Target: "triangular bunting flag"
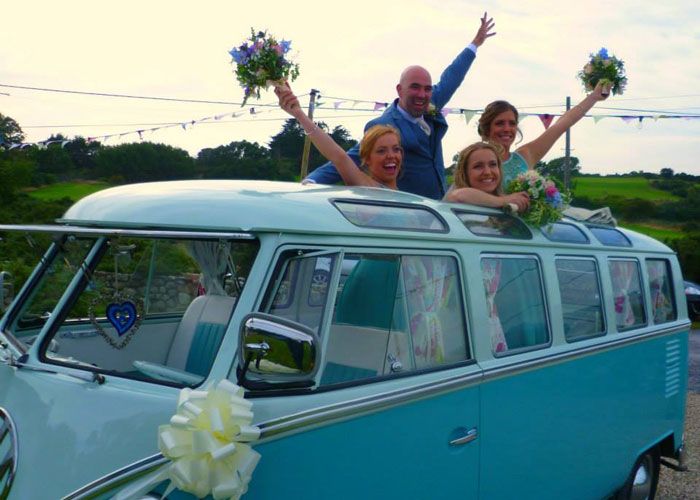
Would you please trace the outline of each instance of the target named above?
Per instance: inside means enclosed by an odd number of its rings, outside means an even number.
[[[543,124],[546,130],[549,127],[554,117],[553,115],[547,114],[540,114],[538,115]]]
[[[477,111],[471,110],[462,110],[462,112],[464,116],[466,124],[468,125],[471,119],[475,116],[476,112]]]
[[[341,104],[345,102],[346,101],[336,101],[334,104],[334,108],[337,110]]]
[[[441,115],[442,113],[443,117],[445,117],[449,114],[451,113],[452,109],[450,108],[442,108],[440,111]]]
[[[386,107],[386,103],[375,102],[374,105],[374,110],[376,111]]]
[[[621,119],[626,123],[630,123],[634,121],[636,117],[630,116],[622,116]]]
[[[605,116],[600,115],[596,115],[594,116],[593,117],[594,123],[597,124],[597,123],[607,117]]]

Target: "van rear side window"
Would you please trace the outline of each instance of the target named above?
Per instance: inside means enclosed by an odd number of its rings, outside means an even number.
[[[646,262],[647,272],[649,279],[649,283],[651,302],[651,313],[654,323],[664,323],[676,320],[676,311],[674,298],[671,285],[671,276],[670,263],[664,259],[648,259]]]
[[[637,260],[625,260],[609,259],[609,267],[613,290],[613,298],[617,329],[621,331],[640,327],[646,324],[646,318],[639,266]]]
[[[592,259],[570,258],[556,258],[556,267],[560,293],[565,337],[571,342],[605,334],[603,305],[596,261]]]
[[[539,261],[533,257],[513,257],[489,256],[481,260],[482,275],[487,305],[488,325],[493,351],[496,356],[547,345],[550,340]]]

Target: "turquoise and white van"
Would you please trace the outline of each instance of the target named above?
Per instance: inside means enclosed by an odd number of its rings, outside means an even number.
[[[77,202],[54,226],[0,227],[5,239],[12,228],[51,242],[0,322],[1,499],[159,498],[164,493],[172,500],[210,494],[215,498],[278,499],[436,498],[554,499],[653,498],[661,461],[682,460],[689,331],[681,271],[675,254],[663,244],[632,231],[565,220],[540,230],[493,209],[438,202],[391,190],[244,181],[186,181],[123,186],[99,192]]]

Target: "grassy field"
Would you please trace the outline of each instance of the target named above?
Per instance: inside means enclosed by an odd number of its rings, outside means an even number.
[[[642,177],[577,177],[574,192],[574,199],[578,196],[584,196],[590,199],[598,199],[608,196],[620,196],[626,198],[638,198],[653,201],[674,201],[680,199],[669,192],[653,188],[649,183],[649,180]]]
[[[646,224],[642,223],[629,223],[622,221],[619,224],[620,226],[646,235],[661,241],[682,238],[684,235],[680,229],[671,227],[663,227],[659,225]]]
[[[95,182],[85,183],[87,182],[66,182],[64,183],[57,183],[29,191],[29,195],[35,198],[45,201],[57,200],[68,197],[73,201],[77,201],[83,197],[111,186],[107,183]]]

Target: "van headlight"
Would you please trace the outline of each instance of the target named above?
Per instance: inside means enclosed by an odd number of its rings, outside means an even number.
[[[700,295],[700,288],[697,287],[692,285],[689,285],[685,287],[685,294],[690,295]]]

